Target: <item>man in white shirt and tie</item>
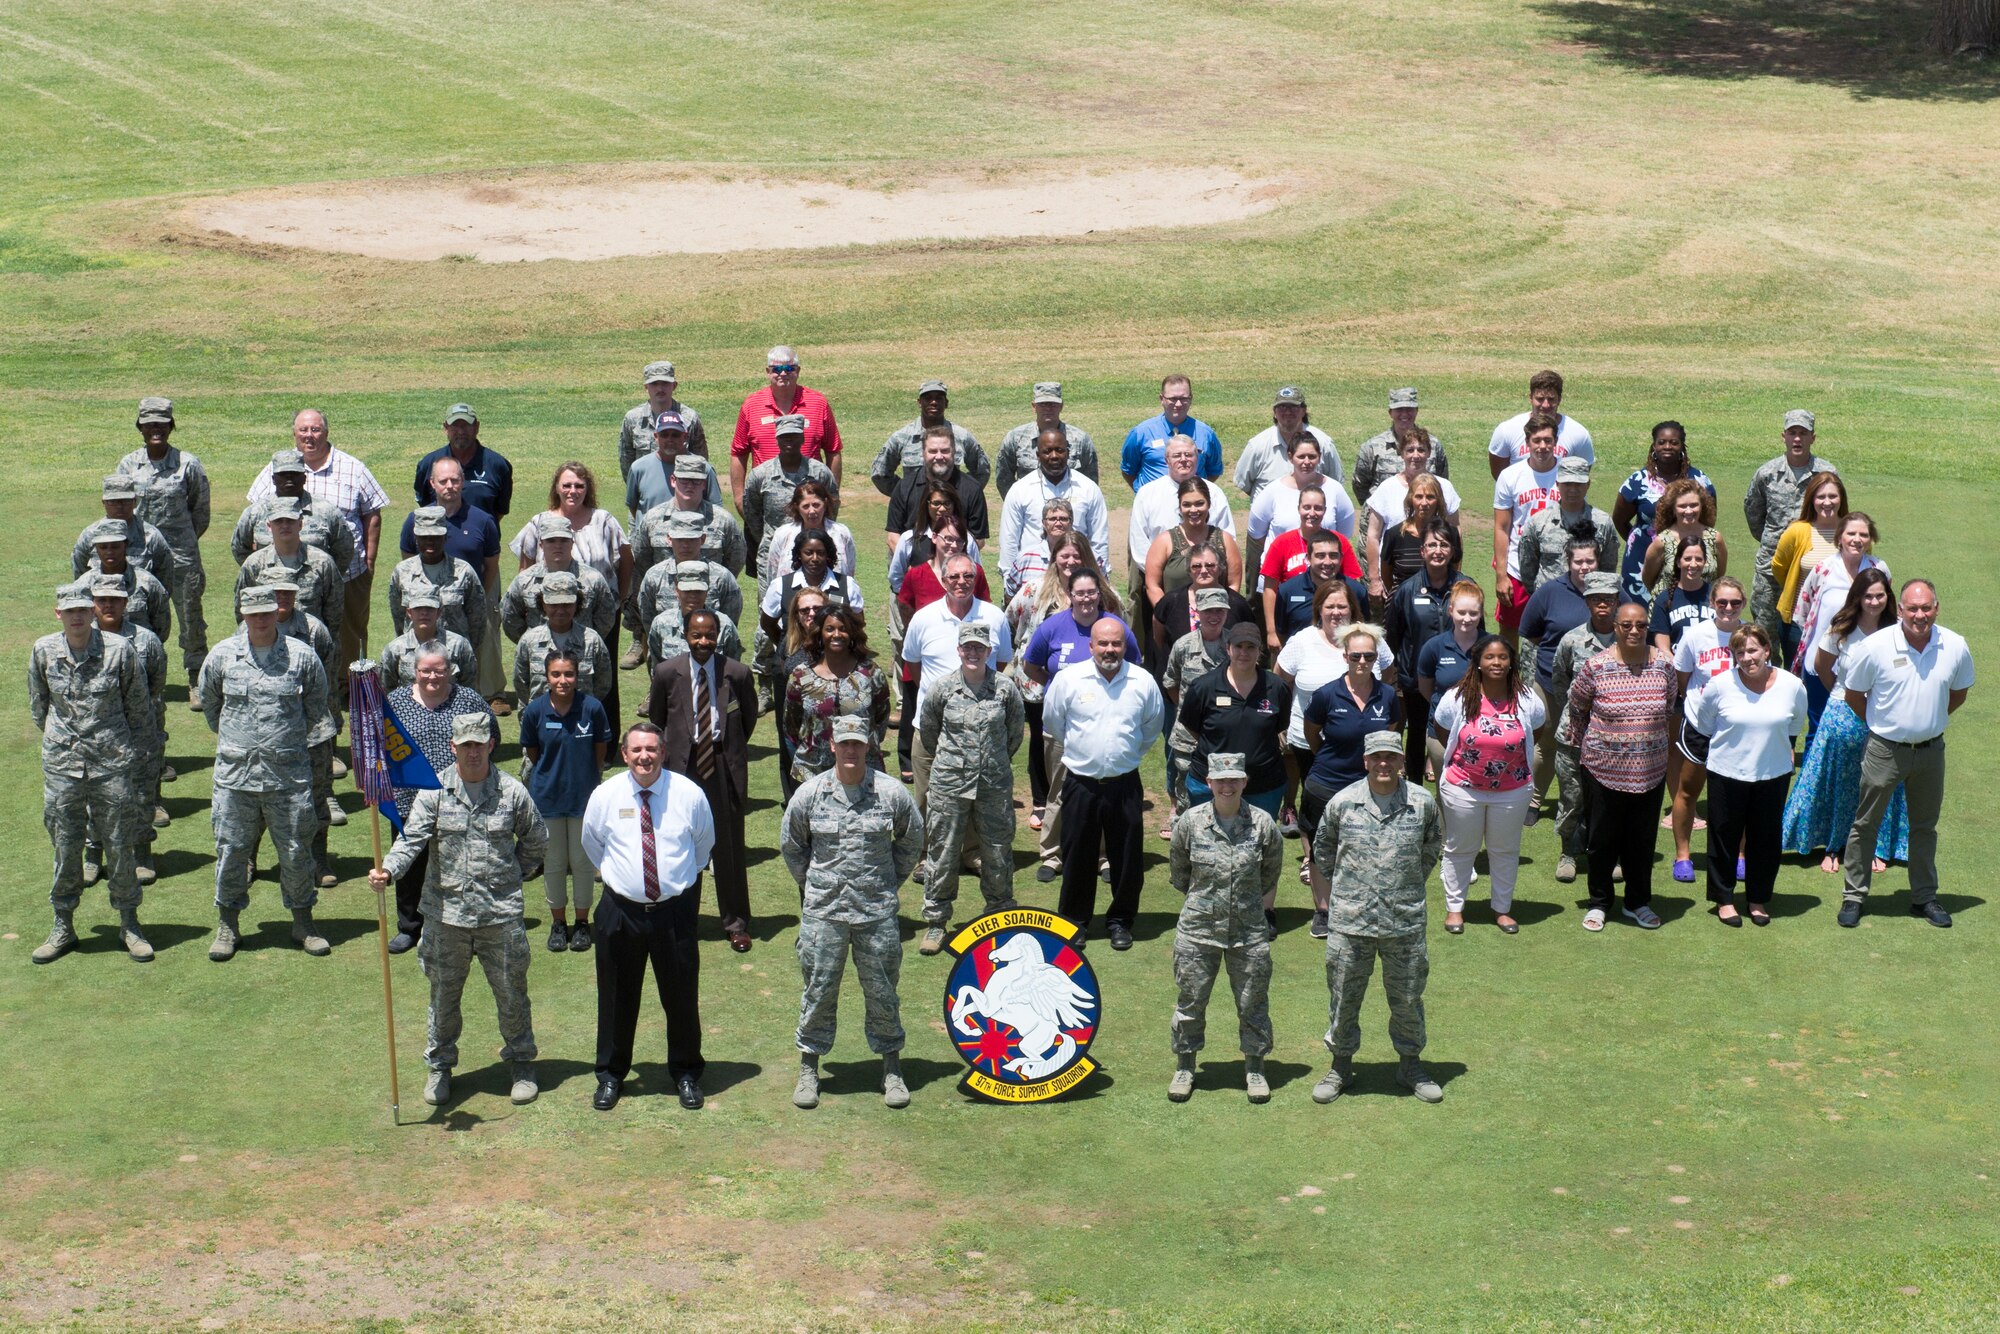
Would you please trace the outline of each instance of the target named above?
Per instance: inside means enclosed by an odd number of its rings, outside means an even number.
[[[581,837],[586,852],[607,888],[596,923],[598,1002],[595,1109],[609,1112],[619,1100],[630,1066],[647,962],[651,961],[667,1020],[667,1065],[682,1107],[693,1111],[703,1105],[696,918],[701,876],[715,845],[715,830],[709,802],[692,779],[663,770],[664,736],[658,725],[642,721],[626,730],[621,749],[628,771],[607,780],[593,793],[585,812]]]
[[[1116,617],[1099,617],[1090,634],[1091,659],[1063,669],[1050,681],[1044,696],[1044,730],[1062,742],[1063,778],[1061,848],[1063,874],[1058,913],[1086,929],[1094,912],[1100,845],[1110,864],[1112,890],[1105,930],[1114,950],[1130,949],[1143,878],[1143,787],[1137,770],[1164,728],[1164,699],[1150,674],[1125,660],[1126,627]]]

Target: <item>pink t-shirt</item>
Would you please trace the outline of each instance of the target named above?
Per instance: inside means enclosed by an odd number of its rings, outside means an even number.
[[[1527,732],[1517,708],[1511,703],[1500,705],[1482,696],[1477,717],[1465,721],[1459,726],[1457,746],[1449,761],[1443,781],[1480,791],[1501,792],[1515,790],[1531,782],[1532,775],[1527,756]]]

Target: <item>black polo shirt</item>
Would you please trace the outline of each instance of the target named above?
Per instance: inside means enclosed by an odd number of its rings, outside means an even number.
[[[1206,786],[1210,753],[1243,753],[1248,774],[1246,793],[1260,793],[1283,787],[1287,778],[1284,760],[1284,741],[1292,706],[1293,688],[1272,671],[1260,670],[1254,687],[1246,694],[1239,694],[1230,686],[1225,665],[1202,675],[1187,687],[1177,720],[1196,737],[1197,747],[1188,771]]]
[[[885,522],[885,531],[900,534],[910,531],[922,519],[921,500],[933,481],[923,469],[902,476],[890,497]],[[989,518],[983,490],[977,480],[955,465],[946,481],[957,491],[962,506],[967,530],[971,537],[983,543],[989,539]]]

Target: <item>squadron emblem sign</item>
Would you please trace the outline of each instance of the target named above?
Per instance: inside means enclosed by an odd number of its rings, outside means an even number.
[[[946,946],[956,961],[945,986],[944,1013],[956,1049],[969,1068],[963,1087],[992,1102],[1019,1103],[1048,1100],[1078,1085],[1098,1067],[1086,1055],[1101,1019],[1101,992],[1091,964],[1073,945],[1082,929],[1054,914],[1028,908],[990,914],[965,927]]]

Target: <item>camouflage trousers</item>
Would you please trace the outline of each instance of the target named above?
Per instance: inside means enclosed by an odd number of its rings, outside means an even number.
[[[1382,937],[1351,935],[1333,930],[1327,941],[1326,970],[1330,1001],[1329,1028],[1323,1042],[1335,1057],[1351,1057],[1360,1047],[1360,1012],[1377,956],[1381,958],[1384,988],[1390,1011],[1389,1028],[1392,1045],[1400,1056],[1417,1056],[1426,1044],[1423,994],[1428,974],[1427,941],[1422,932]]]
[[[1770,637],[1770,643],[1774,646],[1784,645],[1783,624],[1778,608],[1779,588],[1770,567],[1771,553],[1760,551],[1757,556],[1749,606],[1749,620],[1763,628]],[[1773,653],[1782,666],[1783,652],[1780,646]]]
[[[211,801],[212,825],[217,845],[216,878],[216,906],[221,909],[241,910],[249,905],[249,865],[260,836],[268,829],[278,856],[282,899],[287,909],[309,908],[317,902],[317,891],[313,884],[309,844],[319,821],[312,808],[312,791],[245,792],[216,787]]]
[[[207,577],[197,548],[183,552],[178,546],[173,549],[175,567],[170,581],[170,594],[178,622],[178,640],[185,672],[190,684],[197,680],[209,648],[203,604]]]
[[[501,1058],[508,1061],[533,1061],[538,1054],[527,987],[527,973],[532,952],[522,920],[475,927],[457,927],[430,920],[419,939],[417,956],[430,988],[425,1065],[434,1070],[452,1070],[458,1062],[458,1040],[463,1028],[461,1001],[473,959],[479,960],[495,1000],[502,1043]]]
[[[1164,763],[1168,794],[1175,816],[1185,814],[1191,803],[1187,785],[1188,771],[1196,750],[1196,739],[1176,721],[1170,733],[1164,755]]]
[[[314,817],[315,830],[309,841],[315,867],[328,866],[328,841],[330,826],[326,813],[333,794],[332,761],[335,743],[330,737],[327,741],[309,746],[308,751],[311,768],[312,813]]]
[[[1008,789],[982,788],[976,796],[955,798],[940,796],[930,807],[925,826],[927,878],[922,912],[925,923],[941,926],[948,922],[958,893],[959,855],[969,832],[976,836],[981,866],[979,877],[986,913],[1014,908],[1012,843],[1016,834],[1012,793]]]
[[[1271,965],[1269,940],[1243,946],[1225,947],[1189,943],[1177,937],[1172,956],[1178,993],[1171,1025],[1171,1045],[1176,1054],[1199,1052],[1205,1044],[1205,1014],[1218,973],[1226,966],[1239,1020],[1239,1048],[1247,1056],[1264,1056],[1273,1049],[1274,1039],[1268,1006]]]
[[[105,853],[110,901],[117,907],[136,906],[142,901],[135,874],[135,846],[140,834],[136,797],[137,785],[131,772],[119,771],[79,778],[45,773],[43,821],[55,849],[50,903],[58,911],[75,911],[83,891],[82,863],[85,841],[94,841]],[[150,809],[145,825],[150,830]]]
[[[803,990],[796,1045],[803,1054],[823,1055],[830,1051],[835,1040],[838,996],[850,947],[863,996],[866,1040],[871,1051],[884,1055],[901,1051],[905,1042],[897,990],[902,956],[900,924],[894,916],[856,925],[807,916],[801,920],[796,946],[802,972]]]
[[[1572,747],[1556,745],[1551,747],[1558,794],[1555,828],[1562,852],[1573,857],[1582,856],[1586,843],[1581,826],[1582,800],[1580,751]]]

